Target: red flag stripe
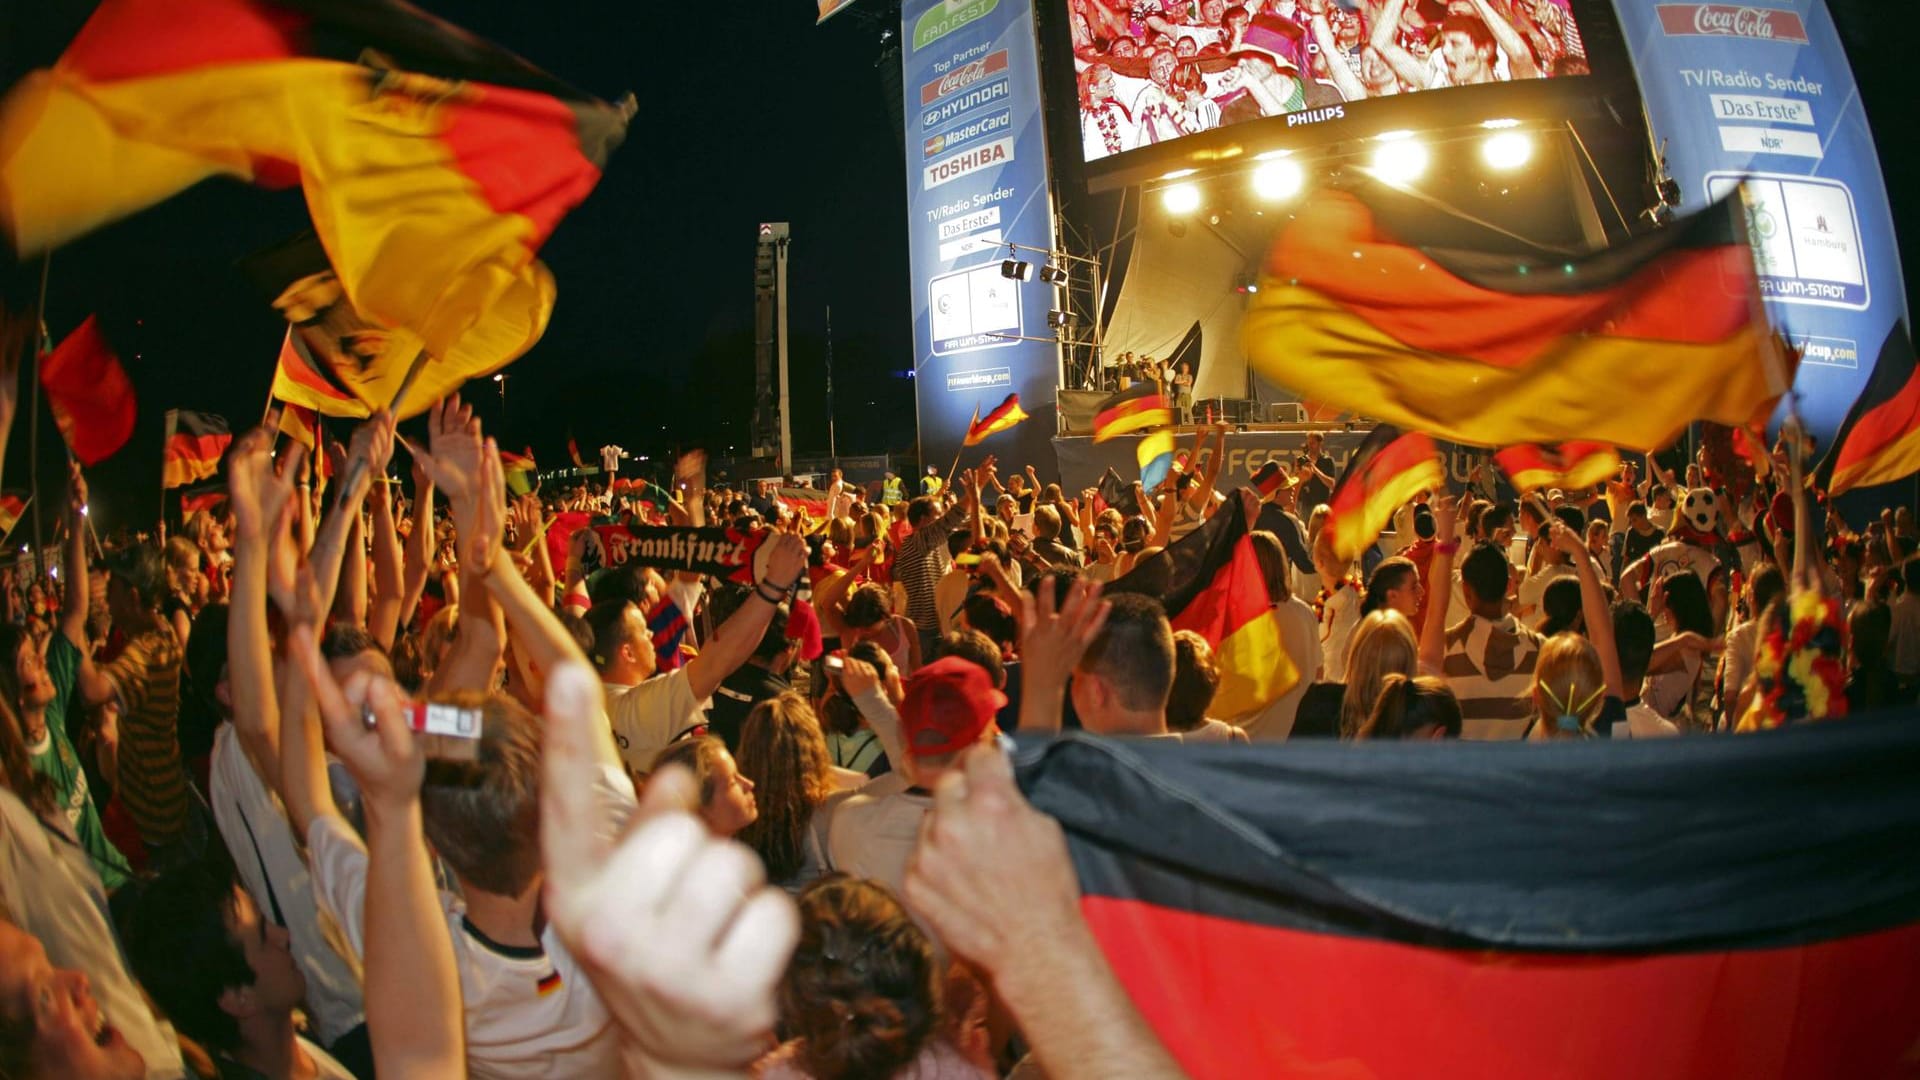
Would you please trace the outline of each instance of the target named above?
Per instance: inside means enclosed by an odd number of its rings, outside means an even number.
[[[1889,448],[1908,440],[1920,440],[1920,367],[1915,367],[1895,396],[1859,416],[1840,447],[1833,472],[1834,488],[1842,490],[1851,486],[1847,476]]]

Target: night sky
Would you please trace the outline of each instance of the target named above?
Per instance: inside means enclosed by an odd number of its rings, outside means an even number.
[[[876,61],[885,0],[865,0],[819,29],[806,0],[686,5],[436,0],[422,4],[606,99],[637,93],[640,109],[596,192],[564,222],[542,253],[559,280],[559,302],[546,338],[509,370],[505,425],[495,384],[469,388],[488,426],[511,448],[531,446],[544,467],[562,465],[569,432],[587,453],[612,440],[640,455],[694,442],[721,454],[744,445],[752,393],[752,263],[757,222],[792,222],[791,313],[795,443],[800,454],[826,452],[825,313],[830,304],[840,454],[912,451],[912,367],[903,164]],[[57,337],[95,311],[113,335],[139,387],[141,420],[132,446],[94,471],[96,518],[104,527],[150,523],[157,509],[161,413],[172,406],[224,414],[238,428],[259,418],[284,324],[234,270],[234,260],[305,227],[298,192],[267,192],[214,182],[54,254],[47,317]],[[1912,297],[1920,229],[1920,162],[1910,139],[1905,7],[1869,0],[1830,0],[1851,53],[1893,194]],[[27,486],[24,406],[8,456],[7,487]],[[59,439],[43,416],[42,477],[57,477]]]

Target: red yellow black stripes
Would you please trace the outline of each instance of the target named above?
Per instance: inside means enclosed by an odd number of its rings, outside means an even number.
[[[970,427],[964,441],[964,446],[973,446],[992,435],[1010,428],[1027,419],[1029,415],[1021,408],[1018,393],[1011,393],[1003,401],[984,417],[977,417]]]
[[[1167,426],[1172,423],[1172,413],[1164,398],[1151,383],[1143,383],[1113,395],[1102,402],[1096,414],[1094,425],[1094,442],[1099,443],[1120,435],[1153,427]]]
[[[31,496],[24,497],[14,492],[0,493],[0,540],[5,539],[14,529],[31,500]]]
[[[1315,401],[1462,442],[1495,445],[1593,439],[1636,449],[1655,449],[1695,418],[1742,424],[1777,396],[1763,363],[1765,336],[1748,247],[1733,227],[1737,207],[1724,203],[1651,235],[1596,254],[1533,263],[1485,254],[1423,250],[1381,234],[1370,209],[1351,193],[1323,191],[1278,237],[1243,328],[1247,354],[1268,378]]]
[[[1351,562],[1378,538],[1396,510],[1420,491],[1440,489],[1446,480],[1433,439],[1419,432],[1403,433],[1391,425],[1378,425],[1349,460],[1328,502],[1329,513],[1322,529],[1337,556]]]
[[[1920,471],[1920,368],[1916,367],[1913,346],[1904,324],[1896,324],[1882,347],[1871,378],[1852,407],[1820,472],[1827,474],[1826,487],[1831,495],[1840,495],[1853,488],[1888,483]]]
[[[169,410],[166,415],[166,440],[163,453],[163,488],[180,487],[217,474],[222,457],[233,440],[226,420],[216,415],[188,410]]]
[[[1607,444],[1588,441],[1570,441],[1552,445],[1529,444],[1497,451],[1493,456],[1517,492],[1524,494],[1547,488],[1576,489],[1592,487],[1604,482],[1619,472],[1620,458],[1615,448]]]

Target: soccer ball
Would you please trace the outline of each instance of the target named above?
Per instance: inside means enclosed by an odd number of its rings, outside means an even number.
[[[1710,488],[1697,488],[1688,491],[1680,508],[1681,517],[1688,526],[1700,533],[1711,533],[1716,531],[1720,518],[1720,497]]]

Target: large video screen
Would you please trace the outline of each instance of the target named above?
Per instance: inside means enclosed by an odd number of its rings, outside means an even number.
[[[1077,74],[1082,153],[1089,163],[1246,122],[1286,115],[1291,126],[1343,119],[1349,105],[1370,99],[1463,86],[1589,74],[1587,51],[1568,0],[1223,0],[1066,0]]]

